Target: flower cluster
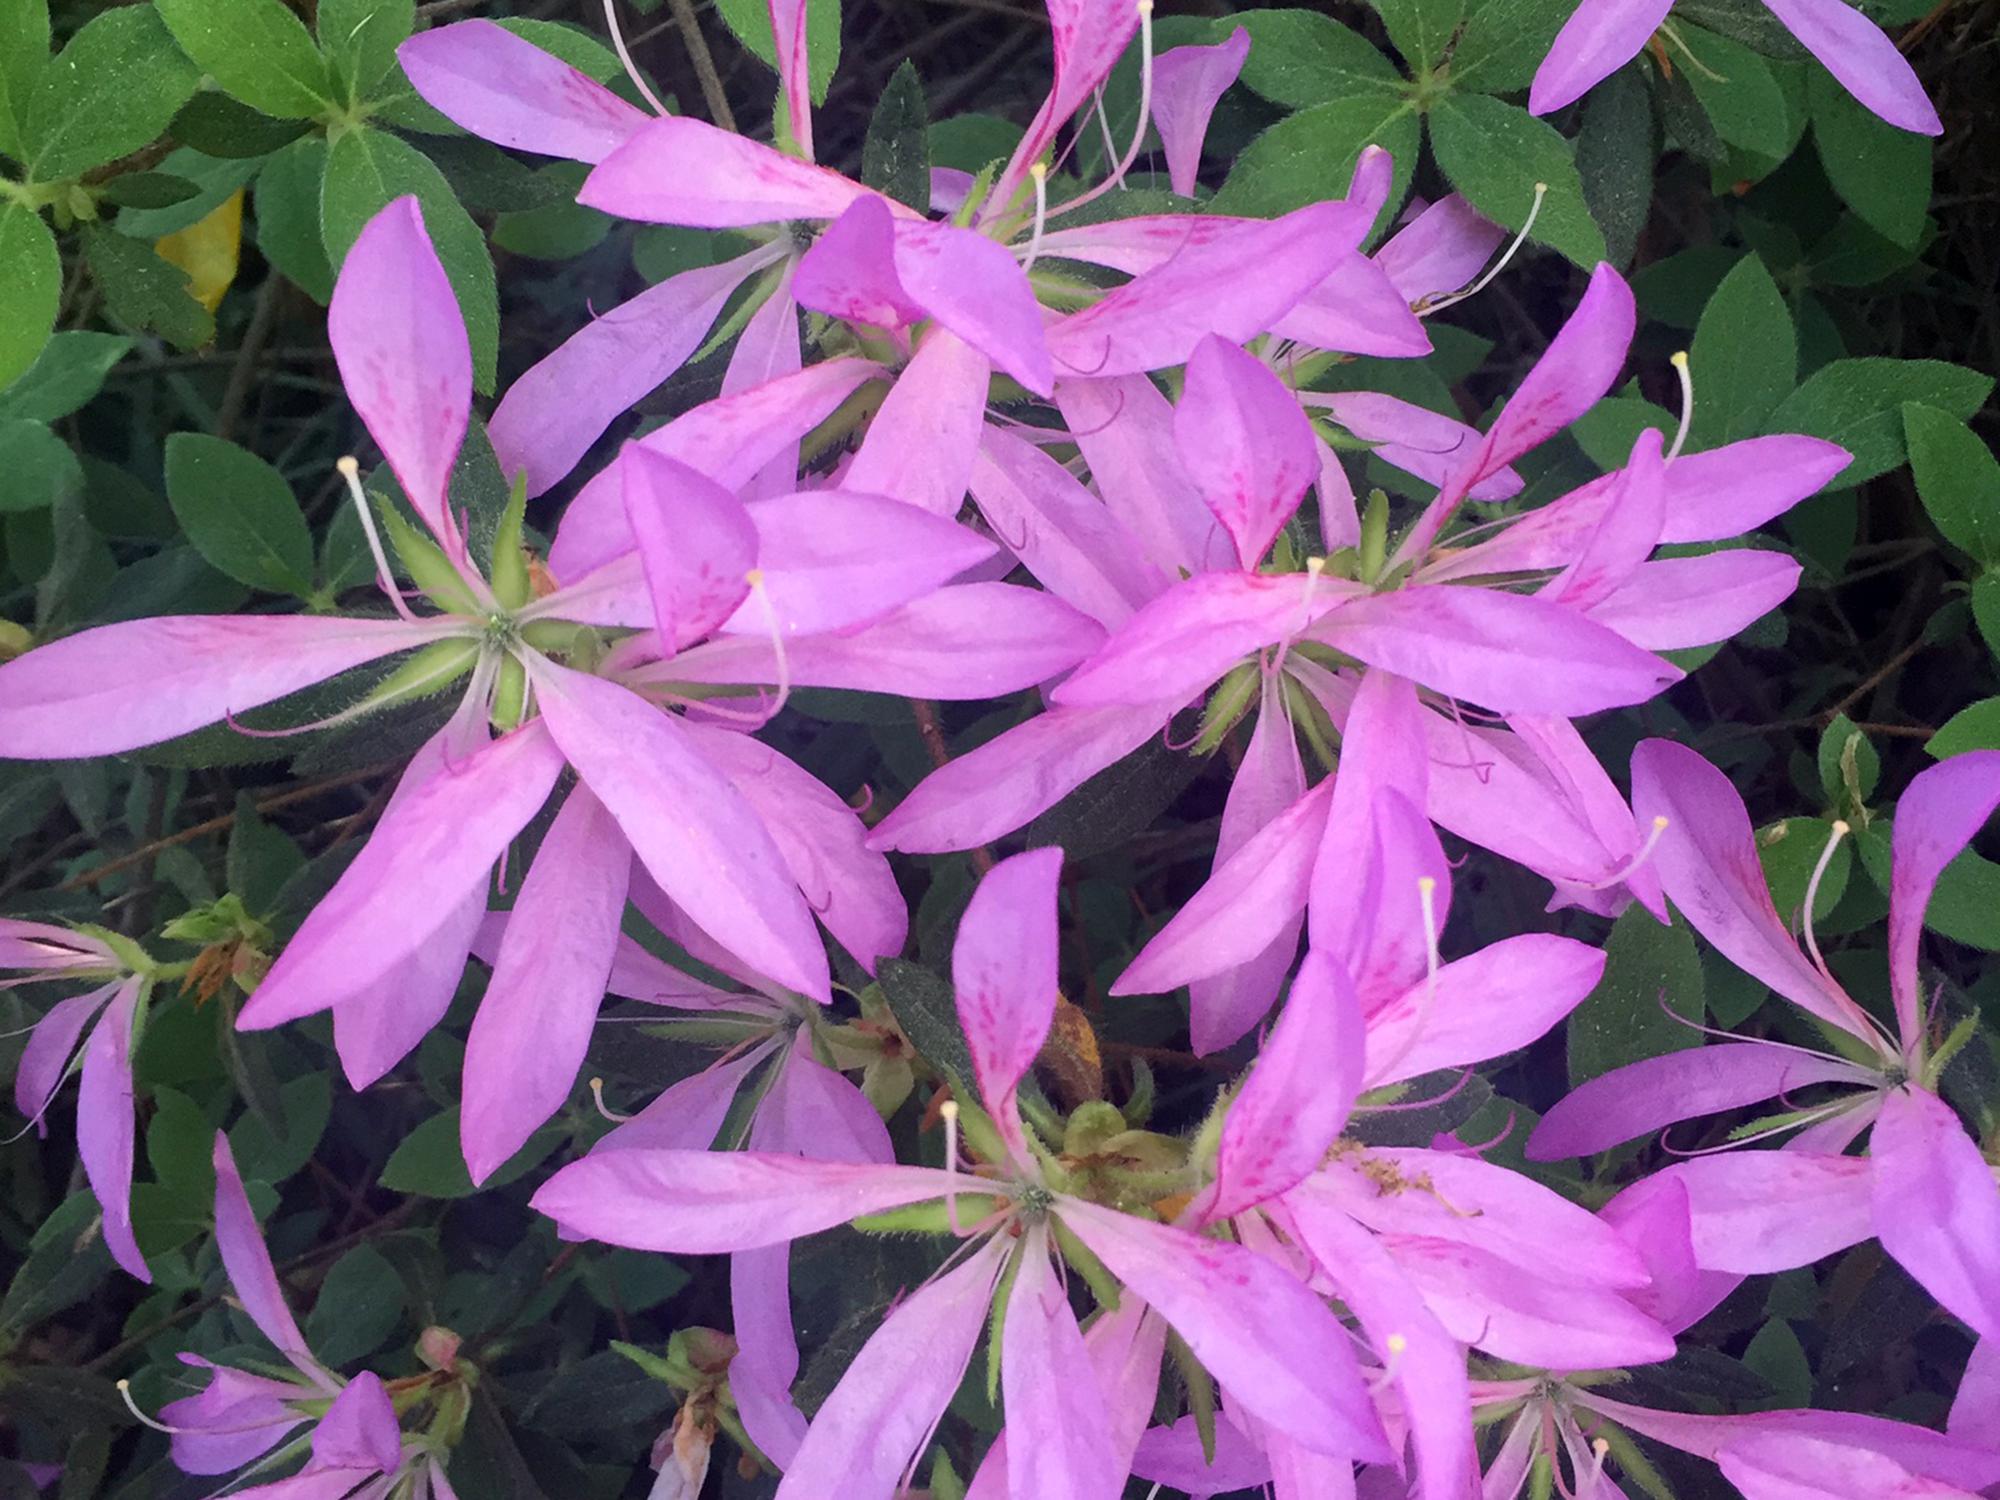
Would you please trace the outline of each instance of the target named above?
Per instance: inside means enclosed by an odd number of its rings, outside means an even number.
[[[814,162],[804,0],[771,0],[784,107],[776,146],[635,106],[510,29],[466,19],[418,35],[400,53],[416,91],[460,128],[509,148],[589,164],[578,201],[629,221],[735,232],[747,247],[600,314],[512,384],[484,428],[514,490],[498,516],[466,511],[453,479],[474,428],[468,335],[416,198],[390,202],[347,252],[328,315],[342,380],[387,473],[343,465],[383,602],[347,613],[146,618],[81,631],[0,665],[0,757],[61,759],[126,753],[335,682],[353,701],[312,729],[455,692],[356,855],[248,991],[237,1024],[265,1029],[324,1012],[352,1087],[382,1080],[442,1021],[471,959],[491,970],[465,1040],[460,1146],[478,1184],[575,1099],[601,1006],[618,996],[716,1055],[558,1169],[532,1199],[564,1236],[645,1251],[729,1255],[735,1329],[662,1364],[688,1397],[655,1494],[694,1495],[717,1422],[797,1500],[905,1494],[982,1341],[1004,1425],[965,1494],[1112,1500],[1133,1476],[1197,1495],[1268,1485],[1277,1497],[1616,1496],[1651,1473],[1634,1436],[1707,1459],[1749,1500],[1971,1495],[2000,1481],[2000,1186],[1939,1081],[1976,1022],[1939,1036],[1918,970],[1926,906],[1942,872],[2000,805],[2000,752],[1959,755],[1912,781],[1895,812],[1887,1006],[1844,984],[1774,908],[1743,806],[1720,771],[1665,739],[1638,746],[1626,799],[1573,721],[1656,698],[1684,675],[1667,654],[1726,640],[1792,594],[1800,564],[1745,539],[1838,475],[1849,455],[1812,436],[1767,435],[1700,452],[1649,428],[1615,471],[1526,507],[1518,463],[1598,405],[1629,367],[1633,292],[1600,264],[1562,329],[1484,427],[1325,378],[1350,356],[1411,357],[1505,237],[1457,197],[1418,207],[1377,244],[1395,164],[1364,151],[1344,195],[1273,219],[1107,211],[1152,128],[1184,196],[1214,107],[1244,63],[1249,37],[1152,55],[1149,0],[1050,0],[1054,82],[1016,151],[977,176],[932,172],[928,204],[906,204]],[[1251,1061],[1177,1132],[1099,1097],[1053,1106],[1033,1075],[1063,1017],[1060,849],[987,856],[951,947],[952,1005],[920,1134],[889,1130],[917,1078],[908,1039],[863,984],[910,936],[892,854],[984,850],[1175,726],[1234,768],[1206,882],[1160,922],[1110,986],[1113,997],[1187,991],[1193,1050]],[[1825,1046],[1731,1036],[1595,1078],[1543,1116],[1526,1143],[1537,1162],[1602,1152],[1685,1119],[1781,1100],[1738,1144],[1646,1175],[1594,1211],[1449,1134],[1420,1147],[1370,1144],[1366,1127],[1410,1090],[1534,1044],[1597,988],[1604,951],[1545,931],[1445,952],[1454,877],[1440,831],[1533,871],[1557,908],[1684,921],[1802,1012]],[[426,1334],[421,1377],[342,1376],[315,1361],[291,1315],[225,1138],[216,1140],[216,1241],[235,1299],[291,1369],[225,1369],[157,1415],[188,1473],[248,1472],[267,1496],[439,1497],[478,1375],[443,1329]],[[1947,1434],[1842,1412],[1687,1414],[1610,1395],[1749,1276],[1797,1267],[1871,1237],[1982,1340]],[[22,982],[72,982],[28,1042],[15,1098],[37,1127],[74,1064],[81,1157],[119,1264],[148,1276],[131,1224],[135,1049],[164,966],[110,930],[1,923],[0,965]],[[760,734],[803,688],[980,702],[1039,688],[1034,711],[866,817]],[[845,1224],[943,1247],[809,1419],[796,1403],[790,1245]],[[1909,128],[1937,128],[1894,48],[1838,0],[1771,6],[1866,104]],[[1653,34],[1666,8],[1585,0],[1536,79],[1536,109],[1568,103]],[[1095,186],[1065,175],[1059,142],[1137,40],[1144,98],[1138,134]],[[721,336],[735,336],[720,394],[586,464],[630,408]],[[1408,475],[1409,511],[1351,482],[1363,454]],[[566,482],[575,492],[538,556],[528,504]]]

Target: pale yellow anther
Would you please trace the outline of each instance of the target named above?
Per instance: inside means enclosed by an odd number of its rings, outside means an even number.
[[[1843,837],[1851,832],[1851,826],[1844,820],[1835,820],[1831,826],[1833,833],[1835,837]]]
[[[352,481],[358,478],[359,470],[358,460],[353,455],[346,455],[337,460],[335,467],[344,480]]]
[[[752,568],[744,575],[746,584],[752,589],[761,588],[764,582],[764,571],[760,568]]]
[[[1038,182],[1045,182],[1048,174],[1048,167],[1046,163],[1038,160],[1029,167],[1030,175]]]
[[[1435,877],[1423,876],[1418,878],[1418,886],[1421,895],[1427,898],[1434,895],[1437,884]]]
[[[1688,351],[1682,350],[1670,355],[1670,363],[1678,369],[1685,369],[1689,361]]]
[[[959,1116],[960,1108],[955,1100],[946,1100],[940,1106],[940,1115],[947,1124],[955,1125]]]
[[[1400,1356],[1405,1353],[1408,1347],[1408,1342],[1404,1335],[1397,1333],[1392,1333],[1384,1339],[1385,1348],[1392,1357]]]
[[[1652,821],[1652,828],[1656,835],[1664,832],[1670,825],[1670,819],[1664,815],[1656,815]]]

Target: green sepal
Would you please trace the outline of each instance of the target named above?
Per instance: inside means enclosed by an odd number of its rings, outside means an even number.
[[[1554,1479],[1553,1459],[1548,1450],[1544,1448],[1537,1451],[1531,1464],[1528,1487],[1529,1500],[1553,1500]]]
[[[1921,1081],[1926,1087],[1934,1090],[1945,1069],[1958,1052],[1970,1041],[1980,1028],[1980,1015],[1976,1012],[1960,1020],[1934,1055],[1925,1064]]]
[[[1050,1223],[1057,1243],[1065,1261],[1085,1282],[1099,1306],[1106,1312],[1116,1311],[1120,1303],[1121,1291],[1120,1284],[1096,1254],[1065,1225],[1059,1215],[1051,1216]]]
[[[997,1164],[1011,1159],[1011,1153],[991,1117],[978,1105],[970,1101],[970,1088],[961,1088],[954,1091],[958,1096],[959,1110],[959,1127],[967,1144],[981,1160]]]
[[[1387,558],[1388,501],[1386,493],[1380,487],[1369,492],[1361,524],[1358,569],[1360,580],[1372,584],[1378,580]]]
[[[533,590],[522,542],[526,500],[526,474],[523,470],[516,476],[494,537],[489,573],[490,583],[496,599],[503,608],[510,611],[522,609],[532,598]]]
[[[527,676],[525,667],[519,658],[510,654],[501,659],[493,692],[491,722],[497,732],[505,734],[520,726],[526,711]]]
[[[1132,1081],[1129,1095],[1122,1109],[1122,1114],[1128,1125],[1134,1128],[1143,1128],[1150,1120],[1156,1100],[1156,1086],[1151,1066],[1143,1057],[1133,1056],[1130,1061]]]
[[[373,711],[401,702],[423,697],[442,690],[470,670],[477,660],[481,648],[478,640],[468,637],[453,637],[424,646],[371,690],[356,706],[354,713]]]
[[[940,1448],[934,1459],[930,1474],[929,1487],[933,1500],[964,1500],[967,1490],[946,1453]]]
[[[1284,690],[1294,728],[1323,769],[1329,773],[1335,770],[1338,758],[1332,746],[1337,733],[1330,718],[1316,696],[1287,674],[1284,680]]]
[[[453,614],[478,615],[481,610],[457,570],[437,544],[419,534],[394,507],[379,501],[377,507],[386,534],[404,573],[441,609]]]
[[[630,1361],[651,1377],[680,1390],[691,1389],[693,1377],[692,1370],[679,1366],[673,1361],[632,1344],[614,1339],[610,1343],[610,1348]]]
[[[1201,731],[1192,748],[1197,755],[1212,754],[1236,725],[1248,712],[1258,696],[1261,683],[1261,669],[1256,661],[1243,661],[1232,668],[1210,694],[1204,709]]]
[[[1773,1131],[1805,1126],[1822,1116],[1824,1106],[1817,1108],[1811,1108],[1763,1116],[1734,1127],[1727,1138],[1732,1142],[1744,1140]]]
[[[1002,160],[997,158],[984,166],[976,176],[959,208],[953,214],[951,222],[956,227],[964,228],[969,226],[990,192]]]
[[[951,1209],[946,1200],[937,1199],[863,1216],[851,1221],[854,1228],[871,1233],[904,1233],[951,1234]],[[981,1193],[956,1194],[957,1216],[960,1227],[979,1221],[999,1209],[1003,1200],[993,1195]]]
[[[1619,1464],[1621,1479],[1639,1488],[1653,1500],[1676,1500],[1675,1492],[1653,1464],[1645,1456],[1627,1433],[1617,1426],[1607,1423],[1599,1426],[1594,1436],[1605,1441],[1609,1455]]]
[[[1213,1379],[1178,1333],[1169,1328],[1166,1338],[1167,1347],[1185,1387],[1190,1413],[1195,1419],[1205,1462],[1212,1465],[1215,1453],[1216,1396]]]
[[[991,1404],[998,1399],[1005,1315],[1008,1303],[1018,1277],[1022,1257],[1017,1253],[1010,1256],[990,1304],[985,1381],[987,1403]]]

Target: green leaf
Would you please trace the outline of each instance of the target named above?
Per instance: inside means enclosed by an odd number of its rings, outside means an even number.
[[[373,1246],[362,1244],[342,1255],[331,1267],[321,1285],[303,1331],[308,1345],[322,1362],[335,1369],[378,1351],[402,1321],[406,1299],[404,1284],[393,1263]]]
[[[1705,1008],[1701,959],[1690,930],[1683,922],[1666,928],[1635,902],[1617,919],[1604,943],[1608,963],[1598,985],[1572,1013],[1567,1024],[1568,1070],[1572,1087],[1627,1064],[1702,1044],[1701,1034],[1685,1022],[1702,1022]]]
[[[839,61],[841,46],[841,8],[838,0],[807,0],[807,43],[811,97],[815,104],[824,104]],[[740,42],[773,69],[777,58],[768,0],[717,0],[717,12]]]
[[[306,859],[295,842],[274,824],[260,815],[249,792],[238,792],[226,855],[225,872],[228,889],[240,898],[252,916],[270,914],[285,883],[305,869]]]
[[[210,90],[197,93],[182,109],[168,128],[172,137],[187,147],[214,158],[255,158],[267,156],[299,138],[310,127],[302,120],[274,119],[224,93]]]
[[[951,985],[924,966],[901,959],[883,959],[877,975],[885,1001],[907,1039],[923,1058],[969,1087],[974,1079],[969,1049],[958,1019],[955,991]]]
[[[195,349],[210,341],[214,333],[213,317],[192,295],[187,273],[159,257],[149,245],[98,225],[86,225],[84,239],[85,259],[112,315],[118,321],[138,331],[155,331],[182,349]]]
[[[1859,104],[1823,69],[1815,68],[1808,84],[1814,136],[1822,166],[1837,195],[1871,227],[1898,245],[1913,246],[1922,233],[1932,187],[1932,143],[1929,137],[1890,126]]]
[[[271,1124],[254,1112],[243,1115],[228,1132],[232,1151],[244,1179],[276,1184],[283,1182],[305,1166],[324,1132],[331,1112],[331,1084],[326,1072],[308,1072],[281,1085],[277,1093],[283,1117],[282,1130],[274,1130]]]
[[[382,1170],[379,1182],[384,1189],[413,1196],[452,1199],[469,1196],[475,1191],[462,1157],[459,1136],[460,1110],[455,1106],[421,1123],[399,1144]],[[548,1158],[568,1133],[560,1123],[552,1123],[539,1129],[514,1156],[479,1186],[481,1191],[499,1188],[519,1178]]]
[[[1252,43],[1239,80],[1247,87],[1274,103],[1295,109],[1307,109],[1344,99],[1357,92],[1380,94],[1400,90],[1403,78],[1374,45],[1352,30],[1317,12],[1301,9],[1248,10],[1230,18],[1249,32]]]
[[[498,335],[498,304],[495,274],[482,232],[456,200],[439,169],[417,150],[396,136],[374,129],[352,129],[341,135],[329,149],[322,189],[321,210],[322,233],[329,261],[336,269],[369,220],[396,197],[412,193],[420,200],[425,226],[457,296],[471,346],[477,389],[490,394],[494,385]]]
[[[168,438],[165,449],[165,477],[169,501],[191,544],[218,570],[253,588],[306,598],[313,588],[313,549],[311,535],[292,489],[276,469],[244,448],[204,434],[178,433]]]
[[[1810,1404],[1813,1391],[1813,1372],[1803,1347],[1788,1322],[1781,1318],[1773,1318],[1762,1327],[1744,1350],[1743,1362],[1771,1385],[1773,1395],[1751,1405],[1751,1410],[1805,1407]]]
[[[396,50],[412,33],[415,21],[414,0],[319,0],[315,22],[319,42],[336,82],[351,103],[365,99],[396,64]]]
[[[190,226],[206,217],[247,184],[260,168],[257,158],[214,158],[184,146],[170,153],[161,164],[165,169],[194,183],[198,191],[190,197],[160,208],[137,207],[120,210],[115,226],[120,233],[147,243]]]
[[[1619,267],[1630,263],[1650,211],[1653,187],[1653,165],[1657,150],[1650,98],[1642,78],[1630,68],[1618,70],[1592,90],[1586,100],[1576,148],[1576,164],[1586,204],[1605,237],[1608,259]]]
[[[22,1330],[81,1301],[110,1273],[113,1264],[96,1226],[102,1212],[93,1194],[86,1188],[70,1196],[35,1227],[26,1256],[21,1259],[0,1305],[0,1329]]]
[[[1829,819],[1801,817],[1783,820],[1757,831],[1756,840],[1759,858],[1777,910],[1789,922],[1795,922],[1802,912],[1811,876],[1834,833]],[[1823,921],[1844,893],[1852,867],[1853,841],[1844,837],[1832,849],[1814,903],[1813,922]]]
[[[214,1128],[198,1106],[176,1089],[162,1087],[153,1090],[154,1114],[146,1130],[147,1157],[160,1184],[200,1205],[213,1201],[215,1179],[212,1163]]]
[[[80,496],[83,488],[82,470],[72,450],[43,423],[32,419],[0,418],[0,474],[6,477],[0,485],[0,514],[45,509],[64,497]]]
[[[929,123],[926,132],[932,165],[959,169],[976,174],[989,163],[1011,156],[1024,134],[1019,124],[989,114],[969,113]]]
[[[604,241],[614,222],[610,216],[575,201],[575,193],[591,170],[584,162],[554,162],[540,169],[537,177],[561,185],[553,202],[522,211],[500,214],[494,223],[492,243],[515,254],[551,261],[572,259]]]
[[[0,320],[0,390],[7,387],[34,362],[48,340],[55,320],[61,293],[61,261],[54,236],[37,213],[15,201],[0,202],[0,305],[9,311]]]
[[[1795,386],[1797,367],[1796,337],[1789,309],[1762,261],[1754,253],[1741,259],[1717,288],[1704,310],[1690,350],[1689,369],[1695,393],[1689,443],[1696,449],[1716,447],[1761,433],[1767,420]]]
[[[258,175],[253,192],[256,244],[270,265],[323,306],[331,297],[333,274],[320,229],[320,206],[328,149],[323,138],[313,134],[295,142],[272,157]]]
[[[1996,657],[2000,657],[2000,575],[1984,574],[1974,581],[1971,592],[1971,606],[1974,619],[1981,636]]]
[[[2000,749],[2000,696],[1985,698],[1961,710],[1953,716],[1926,742],[1925,749],[1933,757],[1942,759],[1976,749]]]
[[[199,74],[174,45],[159,16],[151,7],[134,5],[105,11],[89,20],[42,71],[23,123],[23,152],[31,179],[49,181],[71,176],[139,149],[158,137],[198,86]]]
[[[1968,426],[1949,413],[1918,403],[1905,403],[1902,414],[1910,462],[1917,491],[1933,523],[1949,542],[1990,568],[2000,563],[2000,465],[1985,444]]]
[[[21,158],[24,136],[22,125],[42,71],[47,62],[50,43],[50,27],[47,0],[0,0],[0,154]]]
[[[302,21],[279,0],[156,0],[157,8],[183,50],[228,93],[268,115],[304,119],[317,118],[334,106],[336,96],[325,62]]]
[[[1548,125],[1517,106],[1484,95],[1452,94],[1440,101],[1431,114],[1432,151],[1446,176],[1480,213],[1511,230],[1521,229],[1534,202],[1537,183],[1547,184],[1547,192],[1531,236],[1587,268],[1606,256],[1605,240],[1588,212],[1570,143]]]
[[[1658,430],[1670,441],[1677,425],[1676,417],[1649,401],[1637,397],[1613,396],[1601,400],[1572,425],[1570,432],[1592,462],[1607,470],[1624,466],[1639,435],[1648,428]]]
[[[142,171],[119,176],[104,185],[101,201],[123,208],[164,209],[185,202],[195,197],[200,190],[196,183],[171,173],[159,171]]]
[[[1800,432],[1840,444],[1853,455],[1853,463],[1837,477],[1842,486],[1856,485],[1901,464],[1906,456],[1902,405],[1919,402],[1964,420],[1981,407],[1994,386],[1993,378],[1969,369],[1939,361],[1866,357],[1832,361],[1817,371],[1779,405],[1765,430],[1772,432]]]
[[[1375,84],[1290,116],[1261,133],[1242,153],[1210,207],[1216,213],[1263,217],[1278,215],[1317,201],[1342,196],[1361,150],[1374,143],[1391,152],[1396,173],[1383,214],[1392,215],[1406,191],[1420,146],[1421,124],[1412,102],[1401,92]]]
[[[1784,94],[1765,59],[1742,43],[1681,23],[1674,30],[1695,61],[1685,69],[1688,83],[1723,142],[1775,159],[1787,155],[1798,138]]]
[[[132,348],[130,338],[94,332],[68,331],[53,336],[33,365],[0,395],[0,419],[24,418],[51,423],[80,409],[98,393],[109,370]]]
[[[1453,87],[1497,95],[1526,89],[1561,28],[1575,7],[1570,0],[1486,0],[1474,7],[1451,58],[1449,77]]]
[[[623,68],[614,50],[587,31],[569,23],[514,17],[495,18],[496,24],[565,62],[600,83],[609,83],[623,75]]]
[[[1443,55],[1464,15],[1465,0],[1370,0],[1382,18],[1391,41],[1413,70],[1433,68]]]
[[[892,76],[872,114],[863,145],[861,179],[864,184],[922,212],[928,211],[930,152],[927,137],[927,107],[922,85],[913,65],[906,59]]]
[[[1873,793],[1879,781],[1881,758],[1866,736],[1843,714],[1838,714],[1823,733],[1817,750],[1816,763],[1822,788],[1830,805],[1842,816],[1852,820]]]

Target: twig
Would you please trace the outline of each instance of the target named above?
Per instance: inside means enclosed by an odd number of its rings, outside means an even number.
[[[669,9],[685,43],[702,91],[708,112],[714,124],[726,131],[736,132],[737,126],[712,55],[701,31],[691,0],[669,0]]]
[[[911,704],[912,712],[918,731],[935,768],[942,769],[952,758],[939,721],[937,704],[930,700],[912,699]],[[983,876],[993,868],[994,860],[990,850],[982,845],[969,851],[971,860],[976,871]]]
[[[249,323],[218,410],[216,436],[225,441],[230,440],[249,395],[256,370],[273,326],[282,284],[280,276],[269,274],[259,288]]]

